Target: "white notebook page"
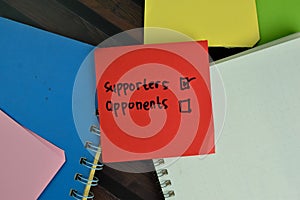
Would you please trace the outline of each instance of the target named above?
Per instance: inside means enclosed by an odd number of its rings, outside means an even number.
[[[198,156],[188,157],[183,157],[173,163],[173,159],[164,159],[166,164],[155,167],[157,171],[163,168],[168,168],[168,174],[159,178],[161,182],[170,179],[172,185],[162,189],[166,191],[174,190],[175,195],[169,199],[185,200],[278,200],[295,200],[300,199],[300,82],[300,35],[297,34],[255,49],[222,61],[211,67],[213,101],[215,124],[219,124],[223,115],[215,109],[220,103],[218,99],[219,93],[215,87],[214,80],[216,80],[218,69],[223,80],[226,96],[226,115],[223,130],[216,140],[216,154],[202,158]]]

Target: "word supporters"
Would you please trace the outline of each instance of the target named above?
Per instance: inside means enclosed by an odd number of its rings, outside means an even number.
[[[214,141],[209,68],[207,48],[207,41],[201,42],[189,42],[115,47],[105,48],[99,48],[95,50],[95,65],[97,85],[98,105],[101,134],[102,158],[104,162],[117,162],[150,159],[156,158],[185,156],[214,153]]]

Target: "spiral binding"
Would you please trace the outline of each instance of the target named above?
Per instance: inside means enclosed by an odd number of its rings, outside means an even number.
[[[85,149],[86,148],[96,153],[99,152],[101,152],[101,148],[92,144],[92,142],[87,141],[85,145]]]
[[[95,186],[99,185],[98,184],[99,179],[96,177],[93,178],[93,180],[89,180],[88,178],[84,178],[82,174],[77,173],[76,175],[75,173],[75,177],[74,179],[79,181],[85,185]]]
[[[172,185],[171,180],[166,179],[164,180],[163,178],[168,175],[168,170],[164,168],[162,168],[157,170],[156,171],[157,175],[160,180],[159,183],[162,189],[164,198],[169,198],[175,196],[175,194],[174,190],[171,190],[167,188],[170,187]],[[156,159],[158,160],[154,160],[154,162],[153,162],[155,167],[158,167],[165,164],[165,163],[164,159]]]
[[[78,193],[76,190],[72,189],[70,193],[70,197],[71,196],[78,200],[82,200],[84,198],[90,200],[92,200],[94,198],[94,194],[91,192],[90,191],[88,196],[84,196]]]
[[[79,173],[76,173],[74,177],[75,180],[87,186],[97,186],[99,181],[99,180],[95,175],[91,181],[89,178],[83,177],[83,175]],[[101,163],[96,163],[96,164],[87,160],[86,158],[82,157],[80,159],[80,164],[92,170],[102,170],[103,168],[103,164]],[[70,196],[71,196],[75,199],[80,200],[84,199],[89,200],[93,200],[94,196],[95,195],[91,192],[87,195],[82,194],[77,191],[78,190],[72,189],[70,191]],[[85,148],[89,150],[97,153],[101,153],[101,148],[97,146],[92,144],[92,142],[87,141],[85,144]],[[93,124],[90,128],[90,132],[100,136],[100,130],[94,125]]]
[[[81,164],[88,168],[92,169],[101,170],[103,169],[103,165],[102,163],[96,164],[93,163],[88,161],[87,160],[87,159],[83,157],[81,158],[80,159],[80,164]]]
[[[93,124],[90,128],[90,132],[91,132],[99,136],[100,138],[100,129],[99,129],[94,125]]]

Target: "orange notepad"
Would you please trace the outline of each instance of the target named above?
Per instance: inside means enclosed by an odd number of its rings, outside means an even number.
[[[207,50],[207,40],[198,42],[186,42],[146,45],[127,46],[95,49],[95,58],[98,96],[98,102],[100,117],[102,157],[104,162],[116,162],[149,159],[164,157],[175,157],[214,153],[214,143],[210,89],[209,62]]]
[[[34,133],[24,128],[13,120],[0,110],[0,155],[1,159],[0,176],[1,177],[0,181],[1,187],[0,186],[1,199],[37,199],[42,192],[54,176],[58,171],[65,161],[64,151],[53,145]]]

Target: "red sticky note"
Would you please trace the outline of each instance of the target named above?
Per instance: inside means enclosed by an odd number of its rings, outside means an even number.
[[[117,162],[169,157],[174,157],[196,155],[214,153],[214,134],[210,84],[209,63],[207,41],[187,42],[161,44],[142,45],[102,48],[95,49],[95,62],[101,135],[102,157],[104,163]]]

